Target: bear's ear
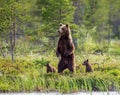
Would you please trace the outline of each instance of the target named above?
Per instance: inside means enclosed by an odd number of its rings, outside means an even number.
[[[68,28],[68,24],[66,24],[67,29]]]
[[[60,27],[61,26],[64,24],[60,23]]]
[[[87,59],[86,61],[88,62],[90,60]]]

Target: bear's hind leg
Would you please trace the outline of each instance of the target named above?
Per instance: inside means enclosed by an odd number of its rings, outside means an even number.
[[[73,60],[69,60],[67,67],[69,70],[69,71],[73,73],[74,71],[75,73],[75,65]]]
[[[75,71],[74,67],[68,67],[69,71],[73,73]]]
[[[58,66],[58,73],[62,73],[67,67],[67,65],[63,63],[60,63]]]

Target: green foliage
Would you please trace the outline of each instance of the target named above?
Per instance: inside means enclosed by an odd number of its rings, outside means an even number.
[[[39,59],[34,60],[34,62],[36,65],[40,65],[39,64],[44,66],[50,63],[50,61],[45,60],[47,59],[42,58],[41,60]]]
[[[112,40],[114,41],[111,41],[110,47],[109,51],[111,54],[118,55],[120,54],[120,50],[119,45],[120,47],[119,41],[115,40],[117,41]]]
[[[119,76],[120,75],[120,71],[117,69],[115,70],[110,70],[108,73],[114,76]]]
[[[26,15],[25,11],[26,13],[26,9],[24,8],[23,7],[21,3],[19,2],[21,1],[17,2],[14,0],[9,0],[7,3],[5,2],[4,1],[2,6],[0,6],[0,27],[1,25],[0,30],[3,34],[6,30],[6,32],[10,32],[8,31],[10,30],[14,20],[17,19],[15,20],[19,22],[18,23],[26,21],[28,19],[28,15]]]
[[[96,44],[94,40],[95,39],[96,31],[96,27],[95,27],[91,29],[86,28],[85,26],[82,26],[75,31],[77,32],[73,34],[73,37],[77,38],[78,48],[79,50],[86,51],[88,52],[89,50],[89,52],[93,50],[95,47],[96,49]]]
[[[48,0],[50,1],[46,0],[41,0],[40,2],[39,0],[37,2],[38,8],[39,8],[41,13],[40,13],[42,17],[43,23],[44,21],[46,26],[47,25],[51,24],[51,26],[55,26],[62,22],[63,23],[64,23],[72,22],[73,18],[72,20],[73,16],[72,18],[74,7],[70,5],[72,5],[72,2],[69,0],[62,0],[58,1],[54,0]]]

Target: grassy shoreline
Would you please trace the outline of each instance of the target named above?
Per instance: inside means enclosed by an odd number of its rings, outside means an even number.
[[[20,77],[10,76],[4,76],[3,81],[3,85],[4,86],[0,85],[1,89],[1,92],[31,92],[36,91],[40,92],[53,91],[69,93],[73,92],[86,91],[119,91],[119,86],[117,81],[120,80],[120,79],[112,78],[108,80],[108,77],[100,78],[102,77],[88,76],[90,77],[83,76],[75,77],[76,75],[67,76],[63,75],[56,75],[49,74],[36,78],[29,78],[25,80],[21,79]],[[57,77],[56,79],[56,76],[59,76],[59,78]],[[7,82],[9,83],[4,83]]]
[[[114,57],[106,58],[103,59],[108,59],[102,63],[102,61],[99,69],[97,65],[93,65],[94,71],[93,73],[85,73],[85,69],[81,64],[84,59],[80,55],[78,56],[77,54],[76,59],[76,63],[78,67],[76,70],[76,73],[72,74],[67,70],[62,74],[54,73],[46,73],[46,69],[45,67],[41,65],[36,65],[33,61],[35,60],[33,59],[29,60],[29,58],[23,59],[15,59],[17,60],[13,63],[8,59],[6,59],[0,58],[0,73],[1,71],[0,80],[0,92],[32,92],[36,91],[40,92],[53,91],[69,93],[73,92],[86,91],[119,91],[120,89],[120,68],[119,58]],[[56,67],[57,66],[56,61],[57,63],[57,58],[56,58],[53,63],[50,63]],[[93,55],[90,55],[89,58],[90,59],[92,60],[93,59]],[[54,57],[52,56],[48,58],[52,60],[54,59]],[[101,56],[97,56],[96,58],[97,60],[101,58]],[[80,61],[78,58],[78,57],[82,58]],[[114,61],[114,60],[118,60],[118,61]],[[107,57],[109,56],[104,56]]]

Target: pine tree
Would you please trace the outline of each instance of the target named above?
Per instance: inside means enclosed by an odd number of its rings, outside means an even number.
[[[51,46],[55,45],[56,41],[55,38],[56,40],[56,34],[58,27],[60,23],[66,23],[64,24],[69,23],[67,24],[72,23],[73,23],[73,15],[75,8],[73,6],[73,2],[72,4],[71,0],[37,0],[37,4],[39,11],[40,9],[39,13],[42,19],[41,22],[42,20],[42,31],[44,31],[46,36],[47,37],[54,43],[53,45],[51,44],[48,45]]]

